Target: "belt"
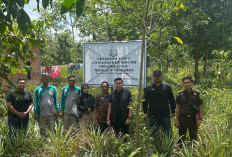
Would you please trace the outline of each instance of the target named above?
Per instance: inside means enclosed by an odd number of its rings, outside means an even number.
[[[194,115],[188,114],[180,114],[183,116],[188,118],[193,117],[194,117]]]

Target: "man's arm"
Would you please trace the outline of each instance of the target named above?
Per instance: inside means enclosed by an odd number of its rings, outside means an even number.
[[[175,113],[176,105],[175,99],[171,86],[169,86],[169,98],[171,110],[171,117],[175,117]]]
[[[126,125],[130,124],[132,115],[132,110],[133,102],[131,100],[129,103],[129,112],[128,117],[125,123]]]
[[[94,107],[94,123],[97,124],[98,122],[97,117],[99,116],[97,115],[99,103],[98,100],[98,95],[95,100]]]
[[[12,102],[6,102],[7,107],[8,111],[9,111],[14,114],[18,116],[20,118],[23,116],[20,114],[21,113],[16,110],[15,109],[12,105]]]
[[[61,106],[61,112],[64,111],[65,99],[64,91],[65,89],[63,87],[61,98],[61,104],[60,102]]]
[[[98,123],[97,116],[98,107],[97,106],[96,107],[94,103],[95,108],[94,106],[94,123],[97,124]]]
[[[180,105],[178,103],[176,107],[175,121],[175,125],[178,126],[179,126],[179,120],[178,120],[180,112]]]
[[[22,116],[22,118],[24,118],[28,115],[31,110],[33,106],[33,105],[32,101],[29,105],[29,106],[26,112],[21,112]]]
[[[34,94],[35,95],[34,106],[34,119],[37,120],[39,116],[38,114],[39,104],[39,100],[38,91],[36,87]]]
[[[110,118],[112,109],[112,103],[109,103],[107,117],[107,123],[109,127],[111,124]]]

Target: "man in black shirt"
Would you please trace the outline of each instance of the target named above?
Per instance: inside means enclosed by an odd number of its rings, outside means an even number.
[[[145,101],[143,103],[143,110],[145,115],[147,116],[147,114],[148,114],[150,122],[150,126],[155,128],[154,129],[153,134],[155,134],[158,130],[161,125],[163,129],[169,136],[171,134],[170,129],[170,116],[173,117],[175,116],[175,106],[176,108],[175,99],[172,90],[169,84],[162,82],[163,76],[162,77],[162,72],[159,70],[155,70],[153,73],[153,77],[154,83],[151,84],[144,89],[144,97]],[[170,108],[171,106],[171,115],[170,112]],[[170,107],[169,106],[170,103]]]
[[[8,110],[8,118],[9,134],[10,138],[16,134],[16,130],[21,129],[26,129],[28,125],[29,119],[29,113],[31,110],[33,106],[33,100],[30,92],[26,90],[25,89],[25,79],[18,79],[17,83],[18,87],[18,89],[9,91],[6,97],[6,103]]]
[[[107,124],[112,126],[114,131],[117,136],[119,132],[121,129],[121,131],[123,135],[128,133],[129,129],[129,126],[132,114],[132,97],[130,91],[123,89],[123,81],[121,78],[117,78],[114,80],[115,90],[110,96],[107,118]]]

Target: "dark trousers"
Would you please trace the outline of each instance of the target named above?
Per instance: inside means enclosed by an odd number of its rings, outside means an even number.
[[[158,131],[160,126],[162,127],[162,128],[168,136],[171,136],[170,127],[171,129],[170,124],[170,115],[168,114],[163,114],[165,115],[158,114],[160,115],[150,116],[149,117],[150,123],[150,127],[154,129],[153,130],[152,135],[154,136],[157,132]]]
[[[190,139],[191,141],[196,140],[197,140],[197,136],[198,126],[196,124],[196,116],[192,115],[189,116],[180,114],[179,117],[179,131],[180,141],[179,141],[181,144],[181,140],[184,141],[185,141],[187,129],[189,130]]]
[[[16,131],[23,129],[26,133],[26,131],[29,121],[29,115],[26,116],[26,117],[22,119],[23,118],[16,117],[14,116],[8,117],[8,121],[9,133],[9,137],[11,138],[15,136],[16,135]]]
[[[128,134],[129,130],[129,125],[127,125],[126,126],[125,121],[119,121],[117,122],[112,122],[111,124],[113,128],[115,134],[118,135],[119,135],[119,131],[120,133],[121,131],[122,135]]]
[[[102,134],[108,127],[107,123],[101,122],[99,122],[98,125],[98,127],[101,131]]]

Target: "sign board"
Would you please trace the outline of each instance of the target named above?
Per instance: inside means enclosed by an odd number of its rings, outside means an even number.
[[[125,42],[119,42],[85,43],[83,45],[84,79],[84,83],[86,83],[90,86],[100,86],[102,81],[106,81],[111,85],[109,86],[114,86],[114,79],[119,77],[123,79],[124,85],[126,87],[135,87],[139,86],[139,79],[140,63],[141,53],[142,41],[127,41]],[[144,61],[143,70],[143,77],[142,86],[145,87],[146,85],[146,46],[145,47]]]

